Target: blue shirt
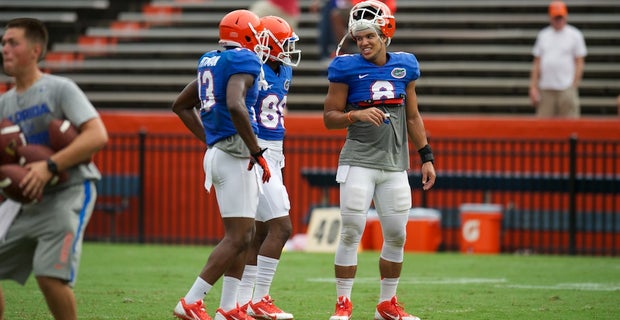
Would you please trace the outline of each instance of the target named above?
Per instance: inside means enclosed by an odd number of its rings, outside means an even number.
[[[292,67],[285,65],[280,65],[278,74],[269,65],[264,65],[263,69],[265,78],[268,84],[268,88],[260,88],[259,91],[258,101],[255,108],[258,115],[258,120],[259,128],[258,137],[265,140],[283,140],[285,135],[284,116],[287,100],[287,94],[291,83],[292,75]]]
[[[256,79],[260,76],[261,64],[256,54],[246,48],[234,48],[222,51],[214,50],[206,53],[200,58],[197,71],[199,96],[201,103],[200,115],[205,131],[207,145],[211,146],[222,139],[235,135],[237,131],[232,121],[226,101],[226,91],[229,78],[235,74],[251,74],[255,79],[253,86],[247,90],[245,102],[254,132],[259,133],[254,108],[258,95],[258,83]]]
[[[347,104],[357,104],[361,102],[379,101],[390,99],[404,98],[406,95],[406,88],[409,82],[416,80],[420,77],[420,71],[419,64],[416,58],[413,54],[404,52],[389,52],[386,64],[382,66],[378,66],[373,63],[366,60],[359,54],[344,55],[335,57],[328,68],[328,81],[347,84],[349,88],[347,100]]]

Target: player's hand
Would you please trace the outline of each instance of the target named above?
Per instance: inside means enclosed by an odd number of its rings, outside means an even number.
[[[54,175],[47,169],[47,165],[46,161],[37,161],[24,165],[28,170],[28,172],[20,184],[24,191],[23,192],[24,195],[31,199],[38,199],[42,197],[43,191],[46,185],[51,179]]]
[[[430,161],[426,162],[422,165],[422,187],[424,191],[429,190],[434,186],[436,178],[436,173],[434,167],[433,162]]]
[[[250,161],[248,167],[248,171],[253,169],[254,166],[257,162],[263,170],[262,179],[263,183],[264,183],[268,182],[271,176],[271,174],[266,160],[263,156],[263,153],[268,149],[266,148],[260,150],[260,151],[253,154],[251,154]]]

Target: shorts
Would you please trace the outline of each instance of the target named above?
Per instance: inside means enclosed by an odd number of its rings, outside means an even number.
[[[260,186],[261,181],[258,174],[257,164],[252,171],[247,170],[249,159],[243,158],[235,157],[218,148],[210,148],[206,151],[203,164],[205,175],[205,189],[209,191],[212,184],[215,189],[218,204],[222,218],[231,218],[235,217],[254,218],[257,210]]]
[[[284,166],[284,156],[281,150],[268,147],[266,152],[263,155],[267,161],[270,169],[271,175],[269,182],[262,184],[263,191],[259,197],[259,202],[256,217],[256,221],[265,222],[277,218],[289,215],[290,206],[290,202],[287,190],[283,183],[282,170]],[[258,168],[260,174],[262,175],[262,168]]]
[[[44,276],[66,280],[71,287],[75,284],[82,250],[83,235],[92,214],[97,196],[95,184],[91,181],[86,181],[82,184],[73,185],[50,194],[45,194],[39,203],[24,205],[8,231],[5,241],[0,243],[0,279],[12,279],[23,285],[32,272],[36,276]]]
[[[577,118],[580,116],[580,104],[578,92],[576,88],[571,87],[564,90],[550,90],[544,89],[540,90],[541,99],[537,107],[537,116],[542,117],[554,117]]]
[[[342,215],[361,215],[366,216],[370,206],[371,202],[373,202],[379,216],[407,215],[412,204],[411,191],[406,171],[388,171],[355,166],[339,165],[336,178],[337,182],[340,183],[340,207]]]

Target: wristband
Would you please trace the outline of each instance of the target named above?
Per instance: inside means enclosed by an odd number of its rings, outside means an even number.
[[[422,148],[418,150],[418,153],[422,162],[423,163],[430,162],[434,163],[434,157],[429,143]]]
[[[251,154],[252,157],[257,158],[262,156],[263,154],[267,149],[268,148],[263,148],[265,149],[260,149],[258,152]]]
[[[348,113],[347,111],[347,118],[350,123],[354,123],[354,122],[351,117],[351,112],[353,111],[349,111]]]

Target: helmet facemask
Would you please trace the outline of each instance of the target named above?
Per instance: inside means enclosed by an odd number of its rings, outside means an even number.
[[[271,41],[270,43],[276,45],[275,49],[270,47],[270,59],[275,61],[279,61],[287,65],[294,67],[298,66],[301,58],[301,50],[296,49],[296,42],[299,41],[299,37],[294,33],[289,37],[282,41],[277,38],[272,32],[268,31],[269,36]]]

